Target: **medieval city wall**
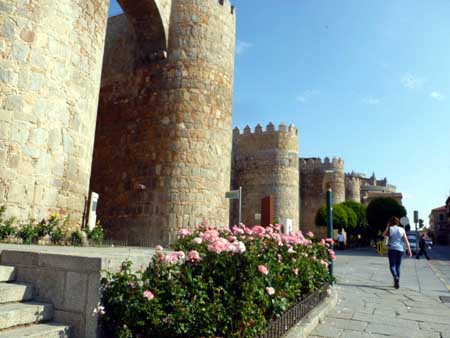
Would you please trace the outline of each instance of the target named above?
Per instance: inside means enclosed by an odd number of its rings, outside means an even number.
[[[230,185],[231,147],[231,127],[235,34],[235,12],[229,1],[206,0],[202,1],[190,1],[172,0],[167,36],[164,29],[165,17],[159,20],[154,32],[143,34],[144,29],[126,16],[118,16],[109,20],[99,108],[91,188],[100,194],[97,215],[105,226],[108,237],[134,244],[142,243],[151,244],[169,243],[178,229],[182,227],[191,227],[205,220],[214,225],[228,226],[228,202],[224,196]],[[155,48],[145,47],[149,40],[154,42]],[[165,40],[168,48],[163,49]]]
[[[283,224],[287,218],[293,220],[293,230],[297,232],[299,225],[299,177],[298,156],[299,150],[297,129],[293,126],[280,125],[277,131],[271,123],[265,130],[258,124],[253,133],[247,125],[242,134],[238,128],[233,130],[232,181],[232,188],[237,189],[240,185],[243,189],[242,210],[242,222],[250,226],[256,224],[255,214],[261,214],[261,200],[267,196],[272,196],[274,203],[274,218]]]
[[[321,206],[326,205],[326,192],[330,186],[333,193],[333,204],[338,204],[345,201],[345,183],[344,160],[337,158],[322,160],[318,158],[300,158],[300,202],[301,200],[300,213],[301,217],[300,228],[303,231],[311,230],[321,236],[326,236],[326,227],[316,226],[315,220],[317,212]]]
[[[55,212],[70,215],[72,221],[80,224],[88,192],[100,80],[104,41],[109,1],[88,0],[28,1],[3,0],[0,7],[0,205],[7,205],[7,216],[15,216],[21,221],[31,216],[39,219]]]

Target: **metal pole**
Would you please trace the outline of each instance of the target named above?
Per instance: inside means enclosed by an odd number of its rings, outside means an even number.
[[[239,190],[239,211],[238,224],[239,222],[238,226],[240,227],[241,225],[241,221],[242,221],[241,217],[242,213],[242,188],[240,185]]]
[[[419,248],[419,234],[418,227],[419,217],[419,213],[416,209],[414,212],[414,221],[416,229],[415,228],[416,238],[416,250],[415,255],[417,256]]]
[[[328,227],[327,228],[328,232],[328,236],[329,238],[333,238],[333,217],[332,196],[332,190],[330,187],[327,191],[327,223]],[[333,264],[334,263],[330,262],[329,267],[329,272],[332,277],[333,275]],[[331,243],[331,249],[333,249],[333,245]]]
[[[418,223],[415,223],[416,229],[416,250],[415,255],[417,256],[418,254],[420,240],[419,242],[419,232]]]

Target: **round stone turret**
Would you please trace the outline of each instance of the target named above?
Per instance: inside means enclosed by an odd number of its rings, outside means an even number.
[[[39,219],[56,212],[70,216],[73,225],[81,223],[89,184],[104,42],[109,1],[88,0],[28,1],[2,0],[0,15],[1,38],[0,43],[0,57],[2,61],[0,72],[1,85],[0,130],[0,205],[6,205],[8,216],[16,216],[19,221],[32,217]]]
[[[274,220],[285,225],[286,219],[292,219],[293,231],[298,230],[299,222],[299,201],[298,134],[297,129],[293,126],[280,125],[277,131],[271,122],[264,131],[260,125],[256,125],[254,133],[247,125],[241,135],[239,128],[234,128],[233,137],[232,188],[236,189],[241,185],[243,189],[242,222],[250,226],[259,224],[259,220],[254,218],[256,214],[261,214],[261,200],[267,196],[272,196],[274,209]],[[233,222],[237,222],[237,213],[235,212]]]
[[[195,1],[173,0],[161,0],[147,9],[155,12],[146,17],[160,19],[147,22],[140,17],[133,19],[138,11],[133,11],[109,20],[94,158],[92,189],[100,194],[98,215],[106,229],[107,236],[113,239],[126,241],[131,244],[166,244],[172,241],[177,230],[182,227],[191,227],[205,220],[214,225],[229,226],[228,202],[224,193],[229,190],[232,134],[231,130],[235,37],[235,12],[229,1],[209,0]],[[155,48],[145,47],[150,41],[155,43]],[[122,0],[132,6],[134,2]]]
[[[346,174],[345,177],[345,195],[346,201],[354,201],[360,203],[361,203],[361,180],[359,176],[350,174]]]
[[[331,160],[327,157],[323,161],[318,158],[300,158],[300,195],[301,205],[300,209],[301,219],[301,230],[312,230],[322,236],[326,236],[326,227],[316,227],[315,220],[318,209],[326,204],[326,191],[331,187],[333,195],[333,204],[338,204],[345,201],[345,182],[344,161],[338,157]]]

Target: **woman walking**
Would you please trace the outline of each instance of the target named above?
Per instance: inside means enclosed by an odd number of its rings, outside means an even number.
[[[412,256],[409,242],[404,229],[400,225],[400,220],[396,217],[391,217],[388,223],[388,225],[384,233],[384,236],[389,236],[389,250],[388,254],[389,260],[389,265],[391,273],[394,279],[394,286],[397,290],[399,288],[400,274],[400,269],[401,265],[402,257],[404,253],[404,244],[406,245],[408,256]]]

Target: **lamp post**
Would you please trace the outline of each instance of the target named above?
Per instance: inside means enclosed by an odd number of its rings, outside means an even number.
[[[332,196],[332,191],[331,187],[328,187],[327,194],[327,234],[329,238],[333,238],[333,217]],[[333,275],[333,262],[330,262],[329,267],[329,272],[332,277]],[[331,248],[332,250],[333,248],[333,244],[330,244]]]

